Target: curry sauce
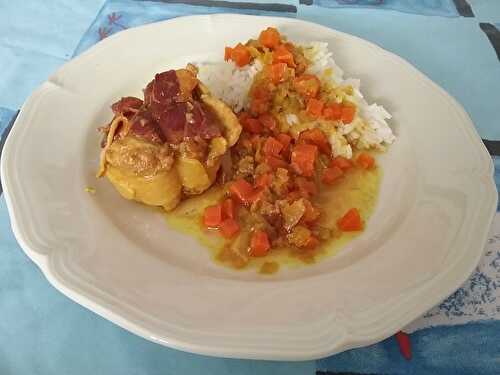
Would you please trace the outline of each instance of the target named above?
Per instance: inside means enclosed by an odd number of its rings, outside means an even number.
[[[318,223],[333,232],[316,248],[312,250],[305,250],[289,246],[285,247],[275,248],[264,257],[247,257],[248,261],[244,264],[232,261],[231,257],[225,254],[226,241],[217,235],[216,231],[208,230],[203,226],[202,218],[205,208],[215,204],[224,196],[224,189],[220,186],[213,187],[202,195],[192,197],[184,201],[174,210],[165,214],[168,225],[177,230],[195,237],[205,247],[211,252],[212,259],[219,264],[235,269],[246,269],[251,268],[262,274],[274,274],[282,267],[294,268],[309,264],[313,264],[322,259],[330,257],[338,253],[349,242],[363,232],[343,232],[337,229],[336,223],[349,207],[357,207],[365,224],[375,208],[382,174],[381,168],[377,167],[369,170],[355,169],[346,173],[342,180],[333,186],[323,186],[315,201],[324,213]]]

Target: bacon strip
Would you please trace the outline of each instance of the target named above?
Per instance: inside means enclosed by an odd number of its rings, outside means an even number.
[[[141,99],[134,97],[122,97],[119,101],[115,102],[111,107],[112,110],[115,115],[121,114],[129,119],[138,112],[142,105],[143,105],[143,101]]]
[[[209,106],[194,99],[192,93],[199,83],[194,73],[186,68],[179,70],[170,70],[156,74],[154,79],[144,88],[144,102],[138,98],[130,97],[123,98],[112,106],[113,111],[126,117],[131,121],[131,133],[135,135],[156,143],[167,142],[175,145],[186,139],[197,137],[208,140],[221,135],[221,125],[217,116]]]
[[[163,143],[165,139],[158,124],[154,119],[149,111],[142,109],[131,120],[132,124],[130,129],[130,133],[154,143]]]

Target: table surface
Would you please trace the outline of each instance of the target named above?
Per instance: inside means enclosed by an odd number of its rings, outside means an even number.
[[[233,1],[123,0],[66,0],[9,2],[0,0],[0,151],[19,108],[33,90],[61,65],[102,39],[124,29],[184,15],[228,12],[293,17],[315,22],[362,37],[402,56],[457,98],[471,116],[479,133],[491,151],[496,168],[496,187],[500,186],[500,159],[493,155],[499,154],[500,128],[498,117],[500,105],[500,0],[369,0]],[[369,347],[348,351],[319,361],[279,362],[212,358],[182,352],[160,346],[133,335],[67,299],[50,285],[36,266],[23,253],[12,234],[4,198],[0,198],[0,374],[270,374],[360,373],[369,374],[500,374],[500,214],[496,215],[481,264],[467,282],[451,296],[405,329],[410,335],[413,357],[410,361],[403,359],[394,337]]]

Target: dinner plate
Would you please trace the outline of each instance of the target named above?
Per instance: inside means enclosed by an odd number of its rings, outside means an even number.
[[[207,355],[261,359],[299,360],[319,358],[351,348],[372,344],[391,335],[449,295],[466,280],[479,261],[496,205],[497,196],[492,177],[492,162],[465,111],[452,97],[404,60],[364,40],[319,25],[293,19],[221,14],[185,17],[135,28],[112,35],[62,67],[35,91],[25,103],[6,143],[0,171],[13,230],[22,249],[40,268],[51,284],[70,298],[124,328],[150,340],[174,348]],[[349,76],[361,78],[362,89],[369,100],[382,104],[393,114],[392,125],[397,136],[396,142],[378,160],[384,173],[377,205],[364,233],[344,247],[337,255],[313,265],[280,270],[275,276],[258,275],[255,271],[235,271],[221,267],[211,261],[209,252],[193,238],[169,228],[161,213],[121,198],[106,179],[96,180],[100,137],[95,129],[111,120],[110,105],[122,96],[137,95],[156,72],[180,67],[187,63],[221,59],[225,46],[256,37],[260,30],[273,25],[294,41],[326,40],[338,63]],[[86,193],[85,186],[94,186],[95,194]]]

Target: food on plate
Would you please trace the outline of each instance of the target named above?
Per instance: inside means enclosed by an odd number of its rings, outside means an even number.
[[[343,72],[335,63],[326,43],[318,42],[304,44],[292,43],[275,28],[269,27],[261,32],[257,38],[224,48],[224,62],[201,64],[199,68],[199,79],[206,84],[214,95],[232,107],[237,114],[243,130],[238,141],[231,149],[231,169],[224,171],[224,195],[221,199],[205,208],[202,223],[208,229],[216,229],[227,242],[218,255],[219,259],[235,267],[244,267],[256,258],[270,258],[284,248],[309,261],[325,244],[344,236],[362,231],[375,202],[379,173],[374,151],[382,151],[396,139],[386,120],[392,117],[380,105],[367,103],[361,93],[359,80],[343,78]],[[259,263],[264,274],[275,268],[267,261]]]
[[[153,206],[160,206],[167,210],[174,209],[183,197],[202,193],[213,184],[223,157],[229,148],[237,142],[241,131],[241,127],[237,118],[231,109],[218,99],[212,96],[207,88],[200,83],[196,76],[198,70],[192,65],[188,65],[185,69],[171,70],[156,74],[154,79],[145,87],[143,100],[135,97],[124,97],[112,105],[114,116],[110,124],[101,129],[104,133],[98,176],[106,176],[123,197]]]
[[[365,229],[377,197],[381,172],[377,160],[377,153],[385,150],[396,138],[386,120],[392,117],[382,106],[368,103],[361,94],[359,80],[344,78],[342,70],[336,65],[326,43],[318,42],[303,44],[291,42],[275,28],[268,27],[256,39],[226,47],[220,62],[188,65],[186,69],[172,70],[157,74],[144,90],[144,100],[132,97],[123,98],[112,106],[115,117],[106,128],[99,175],[106,175],[123,197],[150,205],[163,207],[169,212],[167,219],[181,229],[198,228],[199,239],[214,238],[215,259],[235,269],[255,265],[263,275],[275,273],[283,262],[291,265],[291,258],[309,263],[344,244]]]

